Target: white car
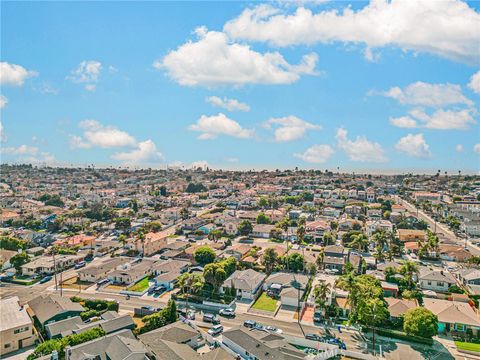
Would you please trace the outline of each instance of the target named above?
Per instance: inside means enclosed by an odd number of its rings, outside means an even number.
[[[273,326],[266,326],[265,329],[266,330],[273,333],[282,334],[283,332],[283,330],[275,327]]]
[[[230,308],[224,308],[226,309],[221,309],[219,312],[220,315],[223,316],[227,317],[231,317],[235,316],[235,312],[234,309]]]
[[[214,325],[213,327],[208,330],[208,333],[213,336],[219,335],[219,334],[223,332],[223,326],[221,325]]]

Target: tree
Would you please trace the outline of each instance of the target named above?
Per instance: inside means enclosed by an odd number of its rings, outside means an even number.
[[[257,224],[270,224],[270,218],[262,212],[260,213],[259,213],[256,219]]]
[[[361,233],[353,236],[351,241],[349,245],[350,246],[353,248],[358,250],[359,251],[365,251],[369,243],[368,238],[365,234]]]
[[[130,202],[130,206],[135,214],[138,212],[138,203],[136,199],[134,199]]]
[[[217,242],[221,237],[223,233],[221,232],[223,231],[216,229],[214,229],[210,231],[208,235],[208,239],[214,241],[212,242]]]
[[[162,185],[159,190],[160,191],[160,195],[163,196],[167,196],[167,191],[166,187]]]
[[[331,244],[335,244],[335,239],[332,233],[330,232],[325,232],[323,235],[323,242],[324,246],[327,246]]]
[[[185,192],[189,193],[193,193],[204,192],[208,190],[203,184],[199,183],[198,184],[194,183],[190,182],[192,183],[189,183],[185,191]]]
[[[266,208],[268,205],[268,201],[264,196],[260,197],[258,204],[258,206],[262,208]]]
[[[128,231],[130,230],[131,226],[131,221],[129,218],[125,217],[123,217],[115,219],[115,227],[117,230]]]
[[[188,219],[189,215],[189,212],[187,208],[182,208],[180,211],[180,218],[181,216],[182,220],[184,220]]]
[[[317,267],[315,263],[310,262],[306,264],[306,273],[312,276],[315,276],[317,272]]]
[[[331,292],[331,286],[330,284],[323,281],[320,281],[316,286],[314,289],[314,296],[316,305],[321,309],[325,309],[326,304],[328,296]]]
[[[264,253],[263,256],[262,262],[265,267],[265,271],[267,274],[271,274],[277,265],[278,263],[278,255],[274,248],[267,248]]]
[[[227,277],[226,273],[224,269],[220,263],[209,263],[204,268],[204,276],[205,282],[211,285],[214,293],[216,293]]]
[[[216,255],[213,249],[212,249],[207,246],[202,246],[198,248],[197,248],[194,253],[194,257],[195,261],[202,265],[202,266],[211,263],[215,261]]]
[[[403,275],[405,279],[408,284],[408,289],[412,291],[415,287],[415,281],[414,277],[418,275],[419,271],[418,265],[415,262],[406,260],[407,261],[404,261],[400,268],[399,272]]]
[[[304,240],[305,234],[306,232],[305,227],[304,225],[300,225],[299,227],[298,225],[296,232],[297,238],[299,242],[303,242]]]
[[[284,257],[284,261],[286,269],[295,272],[302,271],[304,268],[304,257],[299,253],[294,253],[287,255]]]
[[[247,236],[252,232],[253,228],[252,224],[248,220],[244,220],[239,224],[238,229],[238,231],[241,235],[246,236]]]
[[[417,307],[408,310],[404,315],[403,328],[406,333],[410,335],[418,336],[426,338],[430,338],[436,334],[438,330],[438,317],[429,310],[425,308],[421,307]]]
[[[376,327],[384,324],[389,317],[389,313],[387,303],[382,299],[375,298],[371,298],[366,301],[362,302],[360,307],[359,305],[358,314],[358,321],[365,325]]]
[[[15,255],[10,259],[10,263],[18,272],[21,270],[21,266],[29,262],[31,260],[30,259],[27,253],[23,252],[22,252]]]

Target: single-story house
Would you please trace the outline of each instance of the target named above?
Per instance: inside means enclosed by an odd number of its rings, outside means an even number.
[[[223,294],[227,288],[235,288],[237,293],[237,297],[241,299],[251,300],[255,299],[267,275],[258,272],[252,269],[248,269],[246,270],[237,270],[225,280],[220,290]]]
[[[460,332],[465,332],[469,329],[471,329],[474,336],[476,336],[480,327],[480,319],[478,314],[468,303],[436,299],[428,298],[424,298],[424,307],[431,311],[438,317],[438,333],[448,333],[453,331]]]

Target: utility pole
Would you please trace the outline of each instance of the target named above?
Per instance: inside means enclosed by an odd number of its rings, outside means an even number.
[[[52,252],[54,267],[54,271],[55,287],[55,291],[59,290],[58,289],[57,276],[56,268],[55,253],[55,246],[52,247]]]

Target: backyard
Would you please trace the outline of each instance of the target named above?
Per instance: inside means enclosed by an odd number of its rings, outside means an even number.
[[[267,295],[266,293],[262,293],[261,295],[256,301],[252,307],[254,309],[266,311],[273,312],[276,310],[277,304],[277,300],[274,299],[268,296]]]
[[[136,292],[142,292],[149,288],[149,279],[150,278],[146,277],[144,278],[138,282],[126,289],[127,291]]]
[[[455,341],[455,344],[457,347],[459,349],[476,352],[480,352],[480,344],[474,343],[465,342]]]

